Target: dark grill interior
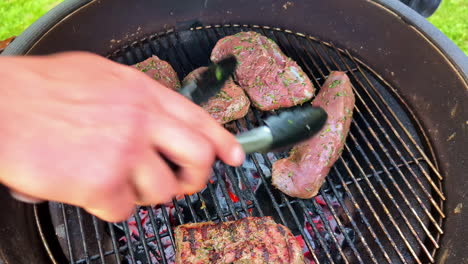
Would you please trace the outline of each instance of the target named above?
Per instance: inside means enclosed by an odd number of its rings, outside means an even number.
[[[303,244],[304,254],[310,263],[432,263],[442,231],[441,226],[444,215],[442,211],[444,196],[441,190],[441,180],[431,148],[417,119],[392,87],[375,72],[348,52],[333,45],[299,33],[267,27],[240,25],[225,25],[209,27],[196,27],[189,31],[178,32],[170,31],[152,36],[128,47],[120,48],[108,58],[129,65],[143,60],[153,54],[171,63],[181,79],[192,70],[209,63],[209,55],[217,40],[240,31],[255,30],[274,40],[288,56],[297,61],[318,88],[332,69],[346,71],[355,88],[356,106],[350,131],[343,154],[331,171],[317,197],[307,200],[291,198],[270,187],[271,164],[277,159],[285,156],[287,152],[249,155],[243,167],[234,169],[218,162],[213,168],[213,178],[202,192],[175,200],[171,204],[139,208],[133,217],[124,223],[105,223],[72,206],[53,203],[37,211],[38,222],[47,246],[56,261],[75,263],[172,263],[174,241],[172,231],[175,225],[190,222],[235,220],[249,215],[258,216],[270,215],[279,223],[288,226]],[[251,108],[247,117],[225,125],[233,133],[258,126],[266,116],[277,113],[263,113]]]

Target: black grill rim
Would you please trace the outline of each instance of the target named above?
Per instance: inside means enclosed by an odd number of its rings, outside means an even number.
[[[409,108],[404,109],[408,111],[412,114],[412,119],[417,122],[412,123],[417,125],[417,129],[423,137],[423,138],[427,140],[427,136],[424,133],[424,129],[421,128],[420,125],[414,115]],[[332,43],[324,43],[323,45],[327,46],[334,49],[337,52],[347,55],[351,56],[351,55],[348,51],[341,49],[336,48]],[[390,90],[390,91],[395,94],[391,94],[401,100],[400,101],[399,103],[403,103],[405,107],[406,106],[407,106],[404,101],[396,92],[391,89]],[[117,51],[111,55],[107,56],[109,57],[114,56],[120,52],[124,52],[126,49],[130,49],[133,47],[126,47],[120,51]],[[148,38],[149,39],[154,39],[158,37],[165,37],[161,34],[157,34],[153,36]],[[429,148],[430,156],[434,157],[430,144],[428,144]],[[318,42],[321,41],[315,38],[311,37],[309,37],[311,39]],[[172,30],[165,33],[166,34],[173,34],[174,30],[173,32]],[[226,27],[238,27],[238,25],[230,25]],[[360,61],[359,65],[360,64],[364,67],[368,67],[367,65],[363,64]],[[299,33],[298,36],[303,37],[307,37],[302,34]],[[192,29],[193,30],[199,30],[203,29],[201,26],[200,28]],[[287,34],[294,34],[290,31],[286,31]],[[439,240],[440,236],[437,236],[437,243]],[[435,171],[437,171],[436,166],[437,165],[434,165]],[[275,29],[273,30],[282,31],[279,29]],[[432,253],[433,256],[435,251],[435,249]],[[235,211],[234,213],[233,211],[234,215],[236,215]],[[102,251],[100,251],[101,253],[101,257],[102,255]],[[381,76],[375,75],[379,77]],[[433,164],[437,164],[436,162]],[[434,160],[431,161],[434,162]],[[140,226],[139,229],[140,231]]]

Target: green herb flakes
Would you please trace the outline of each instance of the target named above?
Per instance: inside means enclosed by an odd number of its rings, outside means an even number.
[[[334,88],[340,84],[341,84],[341,80],[336,80],[332,82],[328,87],[330,88]]]
[[[223,74],[221,69],[218,67],[217,67],[215,71],[215,74],[217,81],[221,81],[222,79]]]
[[[287,120],[289,124],[294,124],[293,120],[287,119],[289,120]]]

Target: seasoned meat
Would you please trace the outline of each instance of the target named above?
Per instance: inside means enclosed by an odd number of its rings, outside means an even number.
[[[323,183],[331,167],[341,154],[350,126],[355,100],[349,79],[344,72],[332,72],[322,87],[316,98],[312,102],[313,106],[321,107],[328,113],[328,119],[323,129],[315,136],[307,141],[301,143],[292,149],[289,157],[275,162],[272,169],[272,183],[280,190],[288,195],[305,199],[315,196]]]
[[[211,56],[211,60],[216,62],[231,54],[235,55],[239,63],[235,73],[236,80],[247,93],[254,105],[261,110],[265,111],[302,104],[312,98],[314,91],[313,85],[308,77],[297,63],[286,56],[275,42],[255,32],[241,32],[234,35],[225,37],[218,41],[213,50]]]
[[[134,65],[134,67],[145,73],[145,74],[169,88],[176,90],[180,88],[180,82],[178,78],[177,74],[170,64],[167,62],[158,58],[155,54],[153,56],[141,62]]]
[[[302,250],[292,233],[285,226],[275,223],[271,217],[249,217],[236,221],[226,222],[217,224],[212,222],[189,224],[178,226],[175,231],[176,247],[176,264],[195,264],[208,263],[221,264],[228,263],[239,264],[243,263],[260,264],[266,263],[285,264],[304,264]]]
[[[201,105],[213,118],[221,124],[224,124],[237,119],[244,117],[247,113],[250,106],[250,102],[243,90],[230,79],[229,79],[219,93],[215,97],[211,98],[205,103]],[[196,69],[190,73],[184,78],[183,83],[184,83],[197,77],[202,71],[207,69],[207,67],[201,67]]]

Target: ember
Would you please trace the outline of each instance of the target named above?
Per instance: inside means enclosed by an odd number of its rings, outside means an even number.
[[[167,263],[174,263],[175,251],[169,236],[168,227],[163,219],[162,208],[159,206],[153,206],[151,209],[156,220],[157,231],[161,240],[162,247],[164,248],[164,253]],[[138,208],[138,213],[145,238],[151,238],[155,237],[155,230],[152,225],[148,211],[142,208]],[[147,244],[149,249],[151,264],[157,264],[162,263],[162,257],[158,248],[157,242],[154,240],[147,240]],[[127,221],[128,226],[130,233],[131,242],[139,241],[140,237],[136,220],[134,216],[131,216]],[[133,249],[135,253],[135,264],[140,263],[147,263],[143,245],[139,245]],[[171,204],[166,204],[165,209],[171,225],[175,225],[175,207]],[[124,234],[119,240],[122,246],[127,245],[127,238]],[[125,259],[127,263],[132,264],[134,263],[130,255],[126,254]],[[122,226],[118,224],[114,224],[121,230],[123,230]]]

